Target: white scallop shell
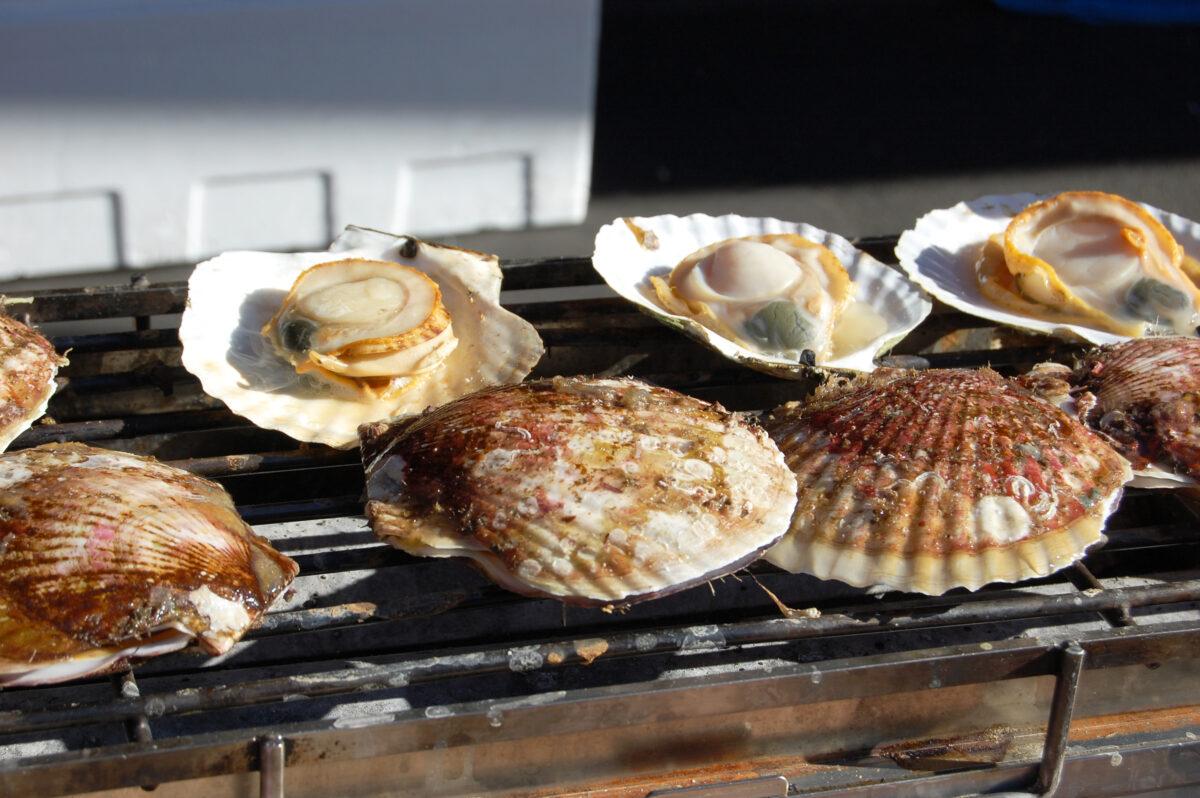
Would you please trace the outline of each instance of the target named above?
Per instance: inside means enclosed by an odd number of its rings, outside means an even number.
[[[422,248],[434,248],[439,257],[410,260],[398,257],[398,250],[409,238],[350,226],[326,251],[290,253],[236,251],[224,253],[198,265],[189,279],[188,303],[179,327],[183,365],[199,378],[206,392],[258,426],[283,432],[298,440],[351,449],[358,443],[357,429],[360,424],[417,413],[486,386],[521,381],[545,351],[533,326],[499,306],[501,273],[496,256],[422,242]],[[437,370],[397,396],[368,402],[333,388],[313,377],[296,375],[294,367],[276,354],[260,330],[273,317],[297,277],[307,268],[330,260],[332,255],[401,262],[424,270],[438,283],[460,343]]]
[[[649,277],[666,276],[679,261],[699,248],[724,239],[761,235],[793,233],[829,248],[840,260],[858,287],[856,299],[869,302],[887,323],[887,331],[856,352],[816,365],[868,372],[875,368],[874,356],[888,349],[915,328],[931,312],[932,304],[922,291],[902,274],[856,248],[843,237],[805,224],[782,221],[771,217],[714,216],[695,214],[683,217],[671,215],[619,218],[601,228],[596,236],[592,265],[613,290],[667,325],[680,330],[735,362],[784,377],[795,378],[803,376],[805,367],[784,358],[761,354],[722,336],[687,317],[670,313],[659,304]],[[645,232],[641,238],[630,224]]]
[[[914,281],[936,298],[966,313],[1011,326],[1066,338],[1078,338],[1096,344],[1108,344],[1128,340],[1127,336],[1082,325],[1032,318],[1000,308],[981,293],[976,279],[975,264],[982,246],[990,236],[1003,232],[1013,217],[1030,204],[1054,194],[1021,193],[1010,195],[988,195],[947,208],[930,211],[916,221],[915,226],[901,235],[895,250],[900,265]],[[1163,223],[1189,255],[1200,258],[1200,224],[1146,204],[1138,204]]]

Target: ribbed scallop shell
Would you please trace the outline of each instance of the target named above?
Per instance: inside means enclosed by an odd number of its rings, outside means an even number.
[[[1051,573],[1082,557],[1087,548],[1103,540],[1103,525],[1131,474],[1126,461],[1081,423],[989,370],[935,370],[915,372],[884,370],[852,380],[835,379],[821,388],[808,403],[790,403],[776,410],[763,422],[797,475],[799,499],[789,534],[765,558],[783,568],[864,587],[875,585],[937,595],[958,586],[974,589],[991,582],[1012,582]]]
[[[984,296],[976,277],[975,264],[989,238],[1004,231],[1013,218],[1031,204],[1053,195],[1022,193],[1009,195],[989,195],[926,213],[900,236],[895,251],[899,264],[913,281],[939,300],[966,313],[1018,328],[1099,344],[1115,343],[1128,338],[1111,331],[1060,320],[1034,318],[1004,308]],[[1200,258],[1200,223],[1140,202],[1144,210],[1165,226],[1188,255]]]
[[[59,367],[66,364],[66,360],[58,355],[51,343],[36,331],[10,317],[0,315],[0,450],[6,449],[15,438],[45,413],[50,398],[56,389],[55,377]]]
[[[717,405],[633,380],[558,378],[477,392],[412,419],[363,427],[361,445],[367,480],[367,515],[378,537],[416,556],[468,556],[504,588],[528,595],[551,596],[576,605],[621,605],[666,594],[733,571],[755,559],[785,532],[795,501],[795,482],[780,453],[763,431]]]
[[[598,230],[592,259],[594,268],[614,291],[666,325],[679,330],[736,363],[793,380],[808,375],[808,367],[780,356],[757,352],[706,327],[691,318],[669,312],[657,297],[649,277],[666,277],[681,260],[701,248],[727,239],[793,233],[830,250],[840,261],[857,290],[854,296],[882,320],[884,331],[858,348],[816,365],[869,372],[875,367],[875,357],[895,345],[917,326],[931,311],[932,305],[927,296],[898,270],[892,269],[857,248],[842,236],[808,225],[768,217],[756,218],[729,214],[715,217],[697,213],[682,217],[666,214],[660,216],[619,218]]]
[[[1140,470],[1147,470],[1148,478],[1154,465],[1166,470],[1166,484],[1186,484],[1187,480],[1169,481],[1171,473],[1195,480],[1200,478],[1200,339],[1188,337],[1136,339],[1125,343],[1100,347],[1088,354],[1069,379],[1087,424],[1111,437],[1114,445]]]
[[[297,565],[254,534],[238,515],[227,493],[215,483],[147,458],[67,442],[0,454],[0,686],[60,681],[116,668],[124,661],[180,648],[194,637],[211,654],[226,652],[261,615],[296,575]]]

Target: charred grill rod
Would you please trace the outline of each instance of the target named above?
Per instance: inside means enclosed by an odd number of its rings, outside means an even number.
[[[840,614],[795,619],[781,618],[727,624],[708,628],[682,627],[655,630],[649,640],[644,632],[624,632],[601,638],[549,642],[476,650],[460,657],[450,654],[302,676],[299,682],[291,677],[264,679],[247,684],[121,699],[100,705],[79,705],[68,710],[0,713],[0,734],[50,729],[83,723],[123,722],[144,713],[148,718],[274,702],[300,693],[312,698],[368,690],[386,690],[417,683],[511,671],[515,656],[545,669],[591,663],[595,650],[603,649],[605,659],[696,650],[697,646],[729,649],[750,644],[780,642],[830,635],[872,631],[911,631],[942,626],[1092,612],[1118,608],[1200,601],[1200,579],[1162,585],[1108,590],[1093,595],[1011,596],[948,608],[943,612],[862,619]]]

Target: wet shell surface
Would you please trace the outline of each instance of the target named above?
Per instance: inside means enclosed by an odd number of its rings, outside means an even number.
[[[1113,444],[1134,466],[1140,486],[1175,486],[1191,484],[1200,479],[1200,339],[1188,337],[1166,337],[1136,340],[1100,347],[1090,353],[1068,378],[1079,416],[1090,426],[1107,435]]]
[[[6,449],[13,440],[45,413],[50,399],[56,388],[55,377],[59,368],[67,363],[66,359],[59,356],[50,342],[38,332],[8,316],[0,315],[0,450]]]
[[[112,670],[127,662],[179,649],[194,639],[210,654],[224,653],[253,625],[294,578],[298,566],[255,535],[238,515],[227,493],[217,484],[151,459],[67,442],[0,454],[0,669],[0,685],[9,686],[56,682]]]
[[[1049,574],[1081,558],[1088,548],[1102,541],[1104,524],[1131,475],[1127,462],[1101,439],[1067,414],[989,370],[880,371],[851,380],[836,378],[821,387],[807,403],[790,403],[772,412],[763,422],[798,477],[799,499],[789,534],[765,555],[767,560],[787,570],[808,573],[862,587],[877,586],[936,595],[956,587],[975,589],[991,582],[1013,582]]]
[[[364,423],[414,414],[485,386],[521,381],[542,356],[544,346],[532,325],[499,306],[501,275],[497,257],[350,226],[325,253],[228,252],[198,265],[189,279],[188,304],[180,324],[184,366],[199,378],[206,392],[261,427],[279,430],[298,440],[351,449],[357,442],[357,427]],[[424,357],[418,369],[399,380],[384,380],[382,389],[362,390],[347,386],[340,375],[358,375],[363,363],[382,356],[376,349],[353,343],[320,355],[320,367],[301,372],[280,352],[270,336],[271,326],[300,276],[321,263],[361,260],[403,264],[433,279],[449,317],[457,344],[439,349],[437,358]],[[396,337],[389,332],[372,337],[369,332],[360,334],[368,344]]]
[[[1076,318],[1035,317],[1011,304],[1001,304],[986,295],[977,275],[977,267],[989,241],[1002,241],[1011,222],[1032,205],[1059,195],[1022,194],[990,195],[925,214],[900,237],[895,251],[900,265],[914,281],[935,297],[964,312],[1010,326],[1056,336],[1099,344],[1113,343],[1134,337],[1126,325],[1114,320],[1103,323]],[[1200,254],[1200,224],[1140,202],[1136,207],[1166,228],[1184,253],[1183,272],[1194,271],[1196,257]],[[1099,192],[1073,192],[1080,194],[1095,194]]]
[[[363,427],[361,448],[366,474],[366,513],[378,537],[416,556],[470,557],[492,580],[515,593],[553,597],[572,604],[618,606],[667,594],[734,571],[757,558],[786,531],[795,501],[795,479],[765,432],[722,407],[638,381],[563,377],[477,392],[414,418]]]
[[[593,266],[614,291],[663,323],[681,331],[735,362],[789,379],[804,376],[807,364],[869,372],[875,367],[875,357],[889,349],[928,316],[932,306],[925,294],[902,274],[862,252],[841,236],[808,225],[767,218],[695,214],[682,217],[671,215],[619,218],[598,230],[593,255]],[[715,328],[664,304],[655,288],[654,279],[667,280],[673,269],[691,254],[720,242],[744,238],[780,237],[793,235],[827,249],[839,261],[855,292],[848,304],[834,293],[833,304],[841,303],[843,324],[838,347],[826,354],[813,353],[812,362],[804,364],[792,353],[773,353]]]

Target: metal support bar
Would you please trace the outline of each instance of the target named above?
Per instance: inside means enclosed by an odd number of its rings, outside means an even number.
[[[259,746],[260,752],[260,798],[284,798],[284,782],[285,748],[283,737],[277,733],[271,733],[260,738]]]
[[[1061,652],[1061,665],[1052,702],[1042,760],[1034,790],[1034,794],[1049,797],[1057,791],[1061,778],[1075,699],[1086,653],[1077,641],[1071,641],[1065,644]]]
[[[789,787],[788,780],[782,776],[773,776],[706,785],[699,785],[675,789],[657,790],[649,793],[647,798],[781,798],[786,795]]]
[[[127,735],[131,741],[142,743],[150,743],[153,739],[153,735],[147,715],[143,712],[139,712],[126,719],[124,724]],[[113,683],[119,696],[124,699],[140,699],[140,690],[132,670],[126,670],[118,676],[113,675]],[[141,787],[143,791],[151,792],[157,789],[157,784],[149,784],[143,783]]]

